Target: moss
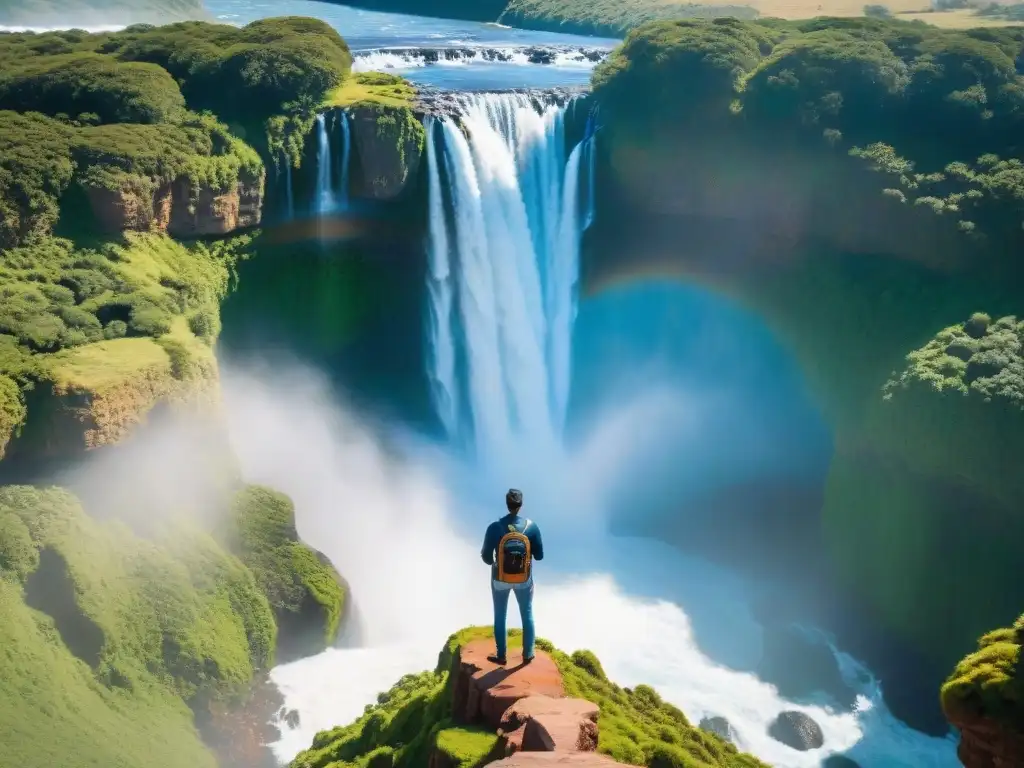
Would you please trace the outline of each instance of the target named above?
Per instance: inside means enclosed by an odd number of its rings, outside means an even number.
[[[27,412],[23,395],[17,382],[8,376],[0,375],[0,460],[3,459],[8,442],[15,436],[24,422]]]
[[[430,750],[434,745],[457,759],[462,766],[479,765],[494,746],[494,734],[457,726],[451,722],[450,672],[459,648],[466,643],[494,637],[490,627],[468,627],[450,636],[440,651],[436,670],[403,677],[394,687],[379,696],[376,705],[368,707],[364,715],[350,725],[319,733],[310,749],[297,756],[291,768],[327,768],[341,762],[360,762],[360,756],[382,746],[392,747],[395,767],[427,765]],[[562,674],[567,694],[588,699],[601,707],[599,751],[631,765],[662,766],[762,768],[763,764],[718,737],[691,726],[679,708],[662,701],[654,689],[641,685],[632,690],[619,687],[594,671],[602,668],[591,652],[582,650],[571,656],[554,649],[549,642],[538,640],[538,646],[550,653]],[[509,647],[521,646],[521,630],[509,631]],[[585,669],[572,659],[585,660]]]
[[[415,87],[403,78],[383,72],[364,72],[353,74],[327,96],[326,105],[343,108],[365,106],[374,104],[395,107],[406,107],[411,106],[416,96]]]
[[[1024,713],[1024,673],[1021,647],[1024,642],[1024,616],[1020,616],[1013,628],[993,631],[981,637],[978,643],[978,649],[959,662],[941,689],[941,702],[947,717],[956,725],[971,724],[980,719],[990,720],[1013,729],[1019,729]]]
[[[435,748],[447,758],[447,764],[457,768],[476,768],[485,764],[486,759],[491,755],[498,742],[498,738],[495,732],[478,728],[466,727],[450,727],[439,731],[435,737]]]
[[[99,523],[86,516],[76,498],[64,490],[0,486],[0,635],[6,653],[0,655],[0,727],[7,736],[5,757],[20,765],[40,764],[134,766],[144,764],[156,753],[166,766],[214,766],[213,758],[200,743],[186,702],[197,696],[228,697],[245,689],[259,670],[266,670],[273,661],[275,625],[272,611],[249,570],[200,532],[179,526],[140,540],[119,523]],[[88,654],[83,649],[85,635],[77,626],[91,626]],[[33,579],[49,586],[41,591],[33,587]]]
[[[313,551],[299,541],[295,526],[294,506],[286,495],[261,486],[248,486],[236,494],[232,506],[233,529],[228,534],[229,546],[255,574],[258,584],[273,608],[282,633],[287,634],[288,650],[292,652],[314,653],[333,643],[337,635],[345,601],[345,592],[337,572],[329,563],[321,561]]]

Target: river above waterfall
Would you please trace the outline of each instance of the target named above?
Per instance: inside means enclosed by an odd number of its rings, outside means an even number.
[[[619,42],[614,39],[525,30],[493,24],[375,12],[311,0],[286,0],[272,3],[255,0],[207,0],[206,7],[219,22],[242,25],[264,17],[291,15],[316,17],[330,24],[344,36],[354,55],[354,70],[381,69],[399,74],[418,84],[453,90],[497,90],[519,88],[548,88],[587,85],[596,57],[611,50]],[[417,53],[427,51],[426,57]]]

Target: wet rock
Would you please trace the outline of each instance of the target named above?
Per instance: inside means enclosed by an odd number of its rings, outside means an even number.
[[[823,733],[819,725],[809,716],[802,712],[796,711],[784,711],[778,715],[769,728],[768,733],[772,738],[797,750],[804,751],[820,748],[824,743]]]
[[[290,729],[297,729],[300,725],[300,713],[296,710],[293,709],[289,710],[284,710],[281,719]]]
[[[832,755],[825,759],[822,764],[822,768],[861,768],[861,766],[855,761],[848,757],[841,755]]]
[[[729,742],[735,743],[735,731],[727,719],[720,716],[707,717],[702,718],[699,724],[700,728],[710,732]]]

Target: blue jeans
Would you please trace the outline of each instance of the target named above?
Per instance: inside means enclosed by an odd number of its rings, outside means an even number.
[[[494,609],[494,632],[498,656],[505,659],[507,655],[507,634],[506,621],[509,593],[514,592],[519,607],[523,631],[523,656],[528,659],[534,655],[535,632],[532,604],[534,590],[532,576],[529,581],[521,585],[510,585],[492,581],[491,587]]]

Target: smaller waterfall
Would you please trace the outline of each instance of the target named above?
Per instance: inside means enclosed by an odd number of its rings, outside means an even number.
[[[282,159],[283,163],[283,171],[285,179],[285,216],[288,221],[294,219],[294,203],[292,179],[293,168],[290,159],[285,152]]]
[[[596,213],[596,125],[595,116],[592,112],[588,117],[584,136],[587,173],[587,194],[582,226],[582,230],[587,230],[593,223]]]
[[[325,115],[321,113],[316,116],[316,124],[318,144],[316,188],[314,195],[314,213],[321,214],[331,211],[335,207],[334,194],[331,182],[331,152],[330,139],[327,129]]]
[[[340,127],[341,140],[342,144],[340,158],[338,163],[337,174],[338,181],[335,196],[336,206],[342,210],[347,209],[349,198],[349,174],[351,147],[351,132],[350,117],[347,111],[340,111],[337,120]]]

